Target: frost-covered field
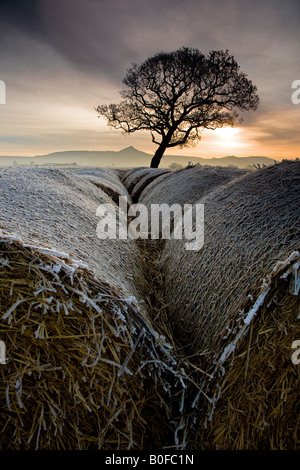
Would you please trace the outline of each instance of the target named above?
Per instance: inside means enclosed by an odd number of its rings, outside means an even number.
[[[139,168],[125,172],[96,168],[80,168],[71,170],[31,168],[9,168],[0,170],[0,339],[6,347],[6,363],[1,365],[0,405],[1,449],[91,449],[143,449],[173,447],[180,449],[295,449],[299,435],[298,404],[299,370],[291,359],[291,344],[300,338],[299,313],[300,212],[300,162],[284,162],[255,172],[225,168],[191,167],[174,172]],[[185,250],[185,240],[100,240],[96,233],[98,204],[109,204],[118,217],[118,198],[125,195],[129,206],[135,202],[145,203],[148,208],[153,204],[205,204],[205,244],[198,253]]]

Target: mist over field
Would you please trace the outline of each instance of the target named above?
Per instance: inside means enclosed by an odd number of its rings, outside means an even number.
[[[117,152],[111,151],[74,151],[56,152],[51,154],[31,157],[11,156],[8,157],[0,156],[0,167],[11,166],[35,166],[33,165],[45,166],[49,165],[56,166],[74,165],[83,166],[106,167],[117,168],[129,168],[143,166],[148,167],[152,156],[133,147],[129,147]],[[190,156],[166,155],[162,160],[160,167],[177,169],[181,167],[187,166],[190,162],[194,164],[221,166],[236,166],[240,168],[253,168],[254,165],[271,165],[276,161],[266,157],[240,157],[232,156],[216,158],[203,158]]]

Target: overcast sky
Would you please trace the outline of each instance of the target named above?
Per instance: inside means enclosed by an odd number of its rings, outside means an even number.
[[[174,148],[167,153],[206,157],[233,155],[263,155],[276,158],[294,158],[300,156],[300,106],[292,103],[292,82],[300,79],[300,4],[298,0],[185,0],[0,0],[0,79],[6,83],[6,104],[0,104],[0,155],[34,155],[63,150],[119,150],[130,145],[152,154],[156,147],[147,133],[137,133],[127,136],[108,128],[103,118],[99,119],[94,109],[99,104],[118,102],[120,98],[119,91],[123,88],[122,79],[133,62],[139,63],[159,51],[172,51],[185,46],[197,48],[206,55],[210,50],[228,49],[252,82],[257,85],[260,102],[259,110],[244,113],[244,123],[231,135],[225,132],[204,132],[201,142],[194,148],[181,150]]]

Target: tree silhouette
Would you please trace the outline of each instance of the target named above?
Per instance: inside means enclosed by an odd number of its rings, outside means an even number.
[[[196,144],[200,139],[201,129],[214,129],[227,125],[234,125],[238,117],[237,110],[243,110],[257,109],[259,99],[256,93],[257,89],[242,71],[232,55],[227,50],[211,51],[207,57],[197,49],[184,47],[176,51],[168,53],[161,52],[149,58],[140,65],[134,64],[127,72],[123,82],[127,88],[120,92],[123,99],[119,104],[101,105],[95,108],[99,115],[105,117],[109,126],[123,130],[126,134],[141,130],[151,131],[152,141],[159,146],[151,161],[151,167],[158,167],[166,149],[177,146],[182,147]]]

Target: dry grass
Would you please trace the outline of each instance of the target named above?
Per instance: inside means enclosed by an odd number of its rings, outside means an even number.
[[[158,175],[165,171],[160,169],[146,168],[136,168],[135,171],[132,171],[125,175],[125,176],[122,181],[127,190],[131,195],[135,187],[141,180],[150,175]]]
[[[168,305],[167,312],[173,335],[185,353],[186,358],[205,373],[193,378],[200,389],[190,398],[199,428],[198,433],[189,442],[196,448],[294,448],[298,440],[298,402],[299,380],[298,371],[291,363],[291,333],[300,338],[299,320],[296,322],[299,297],[288,294],[289,286],[293,274],[285,274],[299,262],[300,192],[300,162],[285,162],[247,175],[209,193],[198,201],[205,206],[205,240],[203,248],[198,252],[186,251],[184,245],[186,240],[166,240],[160,261],[160,266],[164,279],[164,302]],[[255,331],[264,307],[262,328],[265,332],[265,349],[259,342],[251,363],[247,363],[249,382],[244,383],[246,357],[248,353],[252,327],[252,338],[264,339]],[[240,362],[235,360],[228,376],[225,368],[236,355],[243,357]],[[255,419],[269,423],[260,434]],[[283,342],[282,326],[287,324],[291,326]],[[211,415],[213,420],[207,433],[203,427]],[[272,333],[276,325],[281,332],[279,337]],[[268,353],[274,368],[266,366]],[[276,306],[277,322],[273,323],[272,316]],[[282,397],[289,395],[288,402],[284,405]],[[268,342],[273,348],[271,355],[267,347]],[[280,415],[284,408],[287,417]],[[250,372],[257,375],[255,381]],[[280,280],[280,276],[286,276],[285,280]]]
[[[146,171],[147,172],[149,168],[147,167],[134,167],[136,168],[131,168],[124,172],[123,171],[122,177],[122,181],[127,190],[128,188],[128,184],[126,183],[130,183],[131,178],[137,173],[138,175],[141,171],[142,173]]]
[[[139,198],[143,191],[147,188],[149,184],[156,180],[158,178],[164,175],[170,175],[170,170],[164,169],[149,169],[149,170],[143,177],[139,177],[138,181],[135,181],[131,190],[131,194],[132,200],[134,203],[138,202]]]
[[[56,255],[46,254],[7,237],[2,237],[0,256],[1,321],[0,326],[1,338],[6,344],[7,363],[0,368],[1,379],[0,392],[1,411],[0,415],[1,449],[137,449],[162,447],[174,432],[170,406],[174,387],[182,387],[179,367],[166,340],[153,330],[150,322],[146,322],[134,302],[124,298],[108,284],[97,279],[89,270],[72,265],[71,260],[61,259]]]
[[[212,364],[226,345],[224,339],[229,329],[234,330],[241,324],[261,292],[264,279],[271,276],[275,265],[287,259],[292,252],[299,249],[300,162],[280,164],[249,174],[213,191],[196,202],[204,205],[204,246],[199,252],[185,250],[185,240],[167,240],[161,257],[161,268],[165,277],[165,301],[168,305],[169,319],[173,326],[173,332],[189,350],[189,343],[193,354],[209,350],[208,355],[203,356],[203,361]]]
[[[242,176],[238,170],[194,167],[158,177],[144,187],[139,200],[145,203],[181,203],[194,201],[205,205],[205,245],[198,253],[185,250],[185,240],[99,241],[95,235],[95,213],[98,204],[110,198],[88,180],[54,171],[4,171],[1,180],[2,226],[6,233],[0,231],[0,339],[6,343],[7,364],[1,365],[0,404],[1,449],[161,449],[168,447],[195,449],[299,449],[299,367],[291,362],[293,340],[300,339],[300,306],[296,268],[299,262],[300,162],[285,162]],[[144,169],[135,169],[123,174],[132,190],[149,175]],[[56,201],[62,196],[66,211],[62,213]],[[49,220],[43,217],[44,200],[50,213]]]
[[[300,445],[300,406],[299,401],[300,379],[299,366],[293,364],[291,359],[292,351],[291,346],[294,340],[300,338],[300,325],[296,315],[300,313],[300,299],[288,291],[286,281],[279,280],[275,283],[248,334],[238,345],[233,357],[223,362],[223,367],[226,372],[214,385],[214,390],[218,392],[219,398],[216,402],[214,410],[210,408],[204,419],[199,418],[195,427],[191,446],[196,449],[241,450],[298,450]],[[206,416],[213,412],[210,421]]]
[[[114,203],[119,204],[119,196],[125,196],[128,200],[128,206],[131,202],[131,197],[122,183],[120,177],[116,171],[111,170],[107,169],[95,168],[82,168],[74,171],[74,174],[87,181],[99,188],[111,198]]]
[[[245,170],[227,168],[223,167],[197,166],[192,166],[172,172],[166,178],[162,178],[152,186],[147,186],[140,196],[139,201],[148,207],[152,204],[161,204],[165,203],[170,205],[174,204],[178,204],[182,205],[186,203],[190,203],[206,194],[216,187],[224,184],[245,174]]]

